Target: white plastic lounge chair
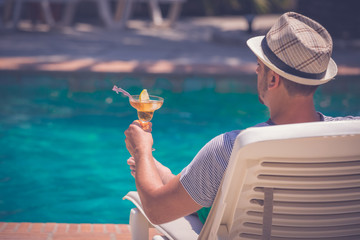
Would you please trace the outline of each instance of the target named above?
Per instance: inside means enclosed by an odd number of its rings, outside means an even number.
[[[136,2],[147,2],[149,5],[149,9],[151,14],[152,20],[155,26],[159,26],[164,25],[164,19],[159,4],[164,3],[170,4],[170,7],[167,18],[167,26],[171,26],[175,23],[178,18],[180,14],[182,5],[186,0],[118,0],[117,8],[115,16],[115,20],[118,21],[120,26],[123,27],[127,24],[127,22],[131,17],[133,4]]]
[[[103,22],[106,27],[110,29],[114,27],[114,23],[112,14],[111,12],[109,0],[86,0],[88,1],[92,1],[96,3],[99,16]],[[67,5],[66,3],[65,8],[63,19],[63,24],[66,26],[70,25],[72,22],[76,11],[76,7],[80,1],[85,1],[83,0],[64,0],[62,1],[67,1]]]
[[[16,27],[20,19],[22,11],[23,5],[24,3],[29,2],[39,3],[42,9],[46,23],[51,27],[52,27],[56,24],[55,23],[53,16],[51,12],[50,5],[50,0],[16,0],[14,1],[15,5],[14,7],[13,22],[13,26]]]
[[[307,123],[255,128],[250,128],[244,131],[237,137],[228,167],[208,218],[199,236],[190,235],[183,238],[172,237],[174,233],[184,231],[181,227],[175,227],[168,233],[164,227],[154,226],[169,239],[300,239],[360,239],[360,121],[352,121],[324,122]],[[134,202],[138,209],[132,210],[136,217],[132,216],[131,227],[138,232],[143,231],[137,223],[135,218],[143,218],[140,201],[132,193],[124,197]],[[186,222],[185,217],[175,221]],[[132,238],[139,239],[136,234]],[[150,226],[146,223],[144,227]]]
[[[12,3],[12,0],[0,0],[0,28],[4,27],[10,15],[10,11]]]
[[[127,195],[123,198],[131,201],[135,204],[136,208],[131,209],[130,214],[130,219],[129,221],[132,238],[134,240],[140,240],[149,239],[149,227],[153,227],[168,238],[162,238],[158,237],[158,239],[197,239],[198,236],[203,226],[199,219],[196,215],[190,215],[164,224],[156,225],[152,224],[146,216],[142,208],[140,199],[138,193],[134,191],[127,193]]]
[[[20,19],[23,6],[23,3],[28,2],[40,3],[47,24],[51,27],[54,27],[56,24],[53,16],[51,12],[50,3],[65,3],[65,8],[62,21],[63,25],[67,26],[71,24],[73,20],[76,11],[76,7],[78,3],[83,0],[15,0],[14,14],[13,19],[14,27],[17,26],[18,22]],[[109,0],[87,0],[92,1],[96,3],[99,16],[104,23],[107,28],[112,28],[114,25],[114,23],[109,4]]]

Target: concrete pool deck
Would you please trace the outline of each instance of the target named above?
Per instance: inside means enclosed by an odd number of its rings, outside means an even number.
[[[0,29],[0,71],[33,72],[31,71],[93,73],[107,73],[141,75],[176,75],[185,76],[192,75],[235,76],[243,74],[254,74],[256,66],[256,59],[246,45],[246,40],[254,35],[264,34],[271,26],[278,16],[274,14],[256,17],[253,26],[255,33],[251,35],[246,33],[247,25],[244,17],[224,17],[190,18],[182,19],[172,28],[153,28],[148,21],[131,20],[127,29],[121,30],[108,30],[98,25],[78,23],[71,27],[49,30],[46,25],[33,25],[25,21],[21,22],[19,30]],[[337,62],[340,75],[360,75],[360,44],[358,40],[347,41],[335,39],[333,58]]]

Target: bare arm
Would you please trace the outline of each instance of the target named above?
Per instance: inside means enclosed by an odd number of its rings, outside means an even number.
[[[125,141],[127,148],[134,159],[136,166],[135,179],[137,188],[145,213],[154,224],[159,224],[173,220],[192,213],[203,207],[193,200],[185,190],[180,182],[180,175],[175,176],[165,180],[164,182],[160,175],[152,154],[152,147],[153,141],[151,133],[142,129],[138,121],[134,121],[125,132],[126,137]]]
[[[176,176],[171,172],[171,170],[170,169],[163,165],[158,161],[154,158],[153,159],[154,163],[155,161],[155,165],[162,181],[164,183],[162,184],[167,184],[171,179],[172,178]],[[132,176],[135,177],[136,173],[136,163],[134,158],[132,157],[131,157],[127,160],[127,164],[129,165],[131,172]]]

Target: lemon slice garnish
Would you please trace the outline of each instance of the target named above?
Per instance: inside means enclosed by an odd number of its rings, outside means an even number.
[[[139,101],[141,102],[145,101],[149,101],[149,97],[148,93],[146,89],[143,89],[139,96]]]

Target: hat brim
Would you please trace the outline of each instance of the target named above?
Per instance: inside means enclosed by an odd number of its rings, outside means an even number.
[[[274,71],[283,77],[289,80],[296,82],[300,84],[309,85],[320,85],[325,83],[331,80],[336,76],[337,72],[337,66],[333,59],[331,57],[330,59],[325,76],[323,78],[319,79],[312,79],[299,77],[295,75],[290,74],[280,69],[270,62],[268,58],[265,55],[262,49],[261,44],[262,41],[265,36],[259,36],[251,38],[247,41],[247,43],[248,47],[252,50],[255,55],[267,66],[272,70]]]

